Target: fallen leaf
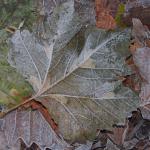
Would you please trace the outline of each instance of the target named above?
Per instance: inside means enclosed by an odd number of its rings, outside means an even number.
[[[84,17],[86,13],[84,15],[79,17],[78,12],[75,8],[73,0],[67,0],[53,9],[53,13],[44,20],[44,31],[41,32],[45,34],[43,38],[34,33],[30,33],[28,30],[16,31],[10,40],[9,62],[14,67],[27,79],[34,88],[35,93],[33,96],[34,99],[42,103],[52,115],[58,125],[59,131],[68,142],[84,141],[94,136],[93,129],[106,127],[110,127],[113,124],[122,121],[126,112],[135,108],[138,104],[138,96],[128,88],[123,86],[119,80],[117,74],[127,74],[131,71],[125,64],[124,60],[128,53],[127,49],[129,45],[130,33],[130,29],[120,31],[108,32],[96,28],[87,23],[88,18]],[[84,63],[91,59],[95,62],[95,67],[81,68]],[[92,1],[86,1],[85,5],[90,3]],[[45,6],[47,11],[48,6]]]
[[[125,125],[114,124],[113,127],[113,134],[110,134],[108,135],[109,137],[113,142],[114,143],[119,146],[121,146],[123,143],[123,137],[124,139],[123,135],[125,130]]]
[[[124,57],[120,58],[123,54],[122,51],[128,47],[129,36],[129,30],[118,32],[106,32],[90,26],[85,30],[81,29],[80,31],[74,29],[71,34],[68,30],[68,23],[60,22],[63,20],[58,20],[59,22],[58,26],[52,29],[59,34],[55,36],[55,41],[49,39],[49,45],[38,41],[34,35],[28,31],[16,31],[11,40],[11,44],[12,46],[9,55],[9,62],[13,65],[29,80],[32,74],[41,85],[41,89],[34,88],[36,93],[35,97],[42,102],[54,117],[65,139],[70,140],[76,140],[80,137],[85,140],[88,134],[92,134],[94,126],[96,129],[99,125],[104,126],[109,126],[110,121],[113,124],[123,119],[126,112],[136,106],[138,98],[132,92],[130,89],[123,87],[116,77],[116,72],[120,73],[127,72],[127,68],[124,63]],[[95,68],[81,68],[84,63],[90,58],[94,60],[95,64]],[[68,3],[63,3],[62,8],[62,12],[66,8],[73,13],[73,4],[70,0]],[[72,24],[72,16],[64,13],[64,15],[70,17],[70,24]],[[48,98],[47,102],[43,101],[43,97]],[[62,29],[66,29],[66,33],[62,33]],[[60,36],[62,42],[58,43]],[[63,102],[66,99],[67,104]],[[62,49],[62,44],[65,45]],[[50,33],[49,36],[53,36]],[[55,95],[58,98],[54,98]],[[133,105],[129,105],[132,103],[133,101]],[[32,86],[36,87],[36,85]],[[112,93],[114,94],[107,94]]]
[[[107,30],[110,29],[115,29],[116,27],[116,23],[114,17],[115,19],[115,14],[117,13],[118,7],[120,2],[117,0],[95,0],[96,10],[96,25],[98,28],[107,29]]]
[[[105,120],[103,121],[99,120],[99,114],[101,117],[106,114],[108,120],[114,122],[113,117],[116,121],[119,119],[123,118],[123,114],[115,112],[117,106],[119,111],[126,112],[125,105],[128,106],[129,101],[131,102],[134,98],[131,91],[126,88],[122,87],[117,79],[115,72],[118,72],[118,69],[124,67],[120,63],[116,62],[115,64],[110,65],[109,62],[117,60],[118,61],[123,61],[125,58],[120,59],[120,55],[115,52],[110,45],[113,44],[113,40],[120,39],[115,43],[117,48],[117,43],[124,42],[124,35],[129,31],[122,32],[118,32],[109,34],[101,30],[97,30],[97,32],[90,32],[82,48],[78,47],[75,42],[78,41],[79,36],[75,36],[65,48],[59,51],[61,51],[65,53],[60,53],[53,52],[53,59],[50,65],[49,71],[42,72],[45,77],[46,77],[42,84],[42,88],[37,91],[36,97],[40,100],[41,97],[46,97],[50,100],[45,105],[55,117],[56,121],[59,125],[60,130],[64,135],[66,139],[69,139],[72,134],[72,129],[74,132],[74,137],[78,136],[79,132],[82,128],[83,135],[92,128],[91,123],[93,117],[95,118],[96,124],[93,121],[92,125],[98,126],[100,124],[106,126]],[[20,55],[16,55],[16,57],[12,57],[17,69],[21,68],[24,64],[24,59],[19,59],[22,57],[27,58],[25,70],[28,70],[29,66],[33,65],[32,59],[31,59],[27,52],[25,56],[21,53],[25,52],[24,47],[23,41],[20,43],[20,35],[22,35],[26,40],[33,36],[27,31],[23,31],[21,34],[18,30],[12,39],[12,44],[14,44],[17,49],[11,49],[12,53],[15,51],[20,51]],[[97,68],[79,68],[91,57],[95,62]],[[93,45],[93,41],[99,37],[101,34],[101,38],[97,43],[99,44]],[[116,87],[117,86],[121,86],[119,93],[114,92]],[[36,60],[37,56],[33,54],[34,50],[32,53],[33,60]],[[27,44],[29,50],[33,49],[32,45]],[[79,56],[77,50],[83,48]],[[35,71],[33,75],[37,76],[38,72]],[[66,116],[66,119],[61,120],[64,115]],[[67,104],[63,103],[65,97]],[[19,40],[19,41],[13,41],[14,38]],[[87,126],[88,127],[84,127],[85,121]],[[101,111],[99,110],[99,106],[103,110]],[[113,93],[111,96],[107,93]],[[70,121],[71,120],[72,124],[70,127]],[[44,54],[42,59],[40,60],[44,60]],[[116,99],[116,103],[112,102]],[[97,58],[96,53],[99,54]],[[123,93],[124,90],[128,92]],[[23,73],[22,69],[20,73]],[[97,113],[93,112],[97,110]],[[39,84],[41,81],[39,79]],[[106,48],[106,51],[103,49]],[[96,81],[96,85],[94,84]],[[83,131],[83,127],[85,128]]]
[[[18,109],[13,111],[5,116],[1,121],[0,131],[2,132],[5,142],[4,144],[8,147],[12,147],[21,139],[22,139],[27,147],[30,147],[33,143],[37,144],[40,148],[42,150],[47,148],[61,150],[65,150],[66,147],[67,149],[68,144],[56,134],[54,128],[53,129],[50,127],[55,127],[50,124],[42,117],[45,116],[41,114],[42,109],[40,107],[40,111],[39,111],[36,106],[34,109],[36,108],[36,110],[30,109],[32,110],[22,110],[24,109],[18,110]],[[18,150],[21,147],[17,147]],[[49,120],[48,116],[46,119]],[[33,104],[36,105],[36,104],[37,103]],[[2,144],[1,147],[3,146]]]

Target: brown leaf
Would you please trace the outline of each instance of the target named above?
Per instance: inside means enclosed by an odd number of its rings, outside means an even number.
[[[113,134],[108,136],[110,137],[110,138],[113,142],[114,143],[119,146],[123,144],[122,141],[123,143],[123,134],[125,129],[125,125],[120,125],[114,124],[113,127]]]
[[[119,2],[118,0],[97,0],[95,1],[96,5],[96,25],[98,28],[107,29],[107,30],[110,29],[115,29],[116,27],[116,23],[114,17],[116,13],[118,8]]]

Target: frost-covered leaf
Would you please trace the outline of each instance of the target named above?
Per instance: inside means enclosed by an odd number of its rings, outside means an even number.
[[[8,148],[13,148],[14,145],[21,139],[23,140],[27,147],[31,146],[33,143],[37,144],[40,148],[42,150],[46,150],[44,149],[49,148],[55,150],[65,150],[66,147],[67,149],[68,144],[56,134],[49,124],[46,121],[38,110],[32,111],[34,110],[24,110],[18,111],[20,110],[16,110],[8,114],[3,118],[5,119],[0,120],[0,130],[2,137],[0,137],[2,139],[6,141],[4,143],[0,145],[0,149],[6,150]],[[20,149],[19,144],[17,145],[15,150]]]
[[[42,86],[43,88],[38,93],[37,99],[40,99],[40,97],[48,97],[49,101],[44,103],[53,115],[54,113],[54,117],[58,123],[61,131],[66,139],[70,140],[71,136],[74,139],[83,133],[83,137],[92,131],[93,127],[96,128],[100,126],[103,127],[109,126],[107,121],[114,123],[120,121],[126,113],[130,109],[137,104],[137,97],[129,89],[122,86],[120,81],[118,81],[118,74],[124,74],[128,73],[128,69],[125,66],[124,61],[124,57],[119,58],[124,55],[124,51],[128,45],[129,34],[129,30],[118,32],[113,33],[95,29],[93,28],[89,28],[84,31],[82,30],[62,49],[58,52],[54,50],[49,70],[45,76],[47,76],[46,80]],[[23,65],[24,54],[23,56],[22,53],[25,52],[23,44],[20,40],[15,42],[11,40],[13,46],[9,54],[19,70],[18,65]],[[85,67],[83,69],[82,65],[89,59],[93,60],[95,64],[95,68]],[[33,65],[32,61],[28,55],[24,55],[29,59],[24,66],[22,73],[30,66]],[[42,58],[38,59],[37,55],[32,54],[33,58],[38,62],[42,62],[39,60],[46,60]],[[17,31],[12,39],[15,37],[19,40],[20,35],[19,31]],[[30,44],[27,44],[29,50],[36,51]],[[15,58],[11,53],[15,54],[14,51],[19,51]],[[24,31],[20,33],[22,34],[29,33],[28,31]],[[35,76],[38,74],[34,71],[33,75]],[[40,52],[45,54],[45,51]],[[62,119],[65,114],[65,119]],[[20,48],[17,48],[19,44]]]
[[[81,141],[92,137],[96,134],[93,131],[97,128],[104,128],[108,127],[112,124],[122,121],[127,111],[129,111],[138,105],[138,97],[130,89],[123,87],[121,81],[119,81],[119,76],[128,74],[131,71],[125,66],[124,59],[128,54],[128,48],[130,36],[130,30],[128,30],[109,32],[95,28],[87,23],[87,27],[86,24],[87,18],[83,17],[84,13],[79,14],[79,13],[75,7],[76,2],[72,1],[67,1],[55,7],[51,16],[47,16],[47,18],[43,23],[45,30],[42,30],[43,36],[36,35],[26,30],[22,31],[16,31],[12,38],[10,39],[11,47],[9,54],[9,62],[24,76],[25,76],[34,88],[36,93],[34,96],[37,100],[41,100],[54,117],[59,126],[60,132],[63,134],[64,138],[70,141],[81,140]],[[83,4],[90,3],[90,1],[83,1]]]

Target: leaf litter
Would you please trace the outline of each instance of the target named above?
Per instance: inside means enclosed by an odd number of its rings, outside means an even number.
[[[54,8],[52,15],[48,16],[44,23],[44,31],[40,31],[44,36],[40,37],[34,33],[30,33],[28,30],[16,31],[10,40],[9,63],[19,71],[29,82],[33,86],[35,93],[33,96],[36,100],[41,101],[53,116],[58,125],[60,132],[67,141],[72,142],[77,141],[78,137],[81,141],[85,141],[90,134],[91,138],[95,133],[93,135],[93,128],[110,128],[111,124],[117,123],[122,121],[126,113],[134,109],[138,106],[138,96],[135,94],[128,88],[122,86],[122,82],[118,78],[118,74],[121,76],[126,75],[132,72],[126,65],[124,61],[125,58],[128,54],[128,49],[130,37],[130,30],[107,32],[101,29],[97,29],[90,24],[90,22],[87,23],[87,18],[78,17],[78,13],[74,8],[74,1],[66,1]],[[31,112],[31,116],[39,114],[39,111],[20,111],[18,115],[22,114],[21,118],[27,116]],[[30,137],[22,137],[26,135],[21,133],[21,137],[27,145],[31,145],[35,141],[27,139]],[[59,139],[49,125],[49,131],[55,134],[50,137],[55,139],[54,141]],[[87,65],[83,66],[88,60],[92,60],[95,65]],[[18,140],[20,131],[17,130],[15,134],[17,140]],[[48,146],[46,143],[45,147],[50,147],[54,145],[50,142]],[[13,113],[7,114],[7,116],[12,115],[19,109],[13,111]],[[40,119],[30,119],[34,122],[38,121]],[[65,146],[65,141],[62,145],[56,144],[56,146]],[[15,135],[6,134],[9,138]],[[67,18],[67,22],[61,20],[63,18]],[[68,31],[72,25],[74,25],[73,29]],[[28,120],[24,119],[22,125]],[[40,147],[40,141],[36,142]],[[26,132],[27,134],[31,134],[33,132]],[[37,115],[41,119],[42,116]],[[45,126],[46,121],[43,121]],[[86,147],[86,144],[81,146]],[[83,28],[84,25],[86,29]]]
[[[135,18],[131,21],[133,21],[133,27],[132,34],[134,41],[138,46],[134,47],[134,52],[132,46],[132,50],[130,46],[132,54],[133,59],[132,64],[136,65],[136,69],[132,69],[140,79],[140,87],[139,85],[140,91],[139,90],[140,96],[140,105],[137,109],[137,110],[133,111],[127,116],[124,124],[115,124],[113,125],[113,129],[112,131],[108,130],[99,130],[97,136],[94,141],[92,145],[92,148],[107,149],[117,149],[115,150],[124,149],[135,149],[140,150],[142,149],[149,150],[150,146],[149,136],[150,134],[150,120],[149,116],[150,112],[149,97],[149,92],[148,88],[149,80],[149,69],[148,64],[149,60],[148,58],[149,50],[149,46],[146,41],[148,41],[150,37],[148,28],[142,24],[140,20],[136,18]],[[128,82],[132,83],[132,80],[128,81]]]

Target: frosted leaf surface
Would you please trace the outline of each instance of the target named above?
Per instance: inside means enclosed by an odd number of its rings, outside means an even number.
[[[109,128],[110,125],[124,120],[126,113],[136,107],[138,103],[138,96],[129,89],[122,86],[122,84],[118,77],[122,75],[125,75],[131,72],[126,66],[124,60],[129,53],[127,50],[129,45],[130,35],[130,30],[115,31],[111,32],[98,29],[90,25],[85,26],[85,22],[82,17],[78,17],[78,11],[76,11],[74,1],[66,1],[54,9],[49,22],[48,17],[45,23],[45,32],[42,30],[44,37],[39,37],[27,31],[17,31],[11,39],[11,49],[9,55],[9,62],[30,81],[30,76],[33,76],[36,82],[30,82],[33,87],[38,87],[34,85],[40,85],[39,88],[35,88],[35,96],[37,100],[41,100],[53,116],[53,117],[58,124],[59,128],[65,139],[71,141],[80,140],[84,140],[96,134],[92,131],[98,128]],[[25,42],[32,54],[33,60],[38,63],[43,62],[41,65],[37,65],[37,72],[34,66],[33,62],[26,51],[23,42]],[[21,42],[19,36],[23,37],[28,33],[32,38],[26,42],[24,38]],[[45,44],[47,48],[48,58],[44,50]],[[92,60],[93,64],[85,65],[89,60]],[[40,51],[39,55],[33,53],[39,50]],[[32,44],[39,45],[37,49]],[[24,58],[27,60],[24,66]],[[41,81],[39,77],[38,71],[41,76]],[[36,43],[33,39],[38,39]],[[63,20],[63,18],[67,18],[67,20]],[[31,67],[33,69],[30,74]],[[31,45],[29,42],[33,41]],[[16,40],[14,41],[14,36]]]
[[[50,126],[43,117],[40,112],[36,111],[20,111],[16,110],[9,114],[8,113],[2,121],[1,119],[1,125],[0,129],[1,133],[5,139],[3,140],[7,140],[3,143],[7,144],[6,146],[11,148],[21,139],[23,140],[27,147],[31,146],[34,143],[38,145],[41,149],[42,150],[49,148],[55,150],[64,150],[68,145],[64,140],[59,138]],[[17,150],[17,145],[16,148]]]

